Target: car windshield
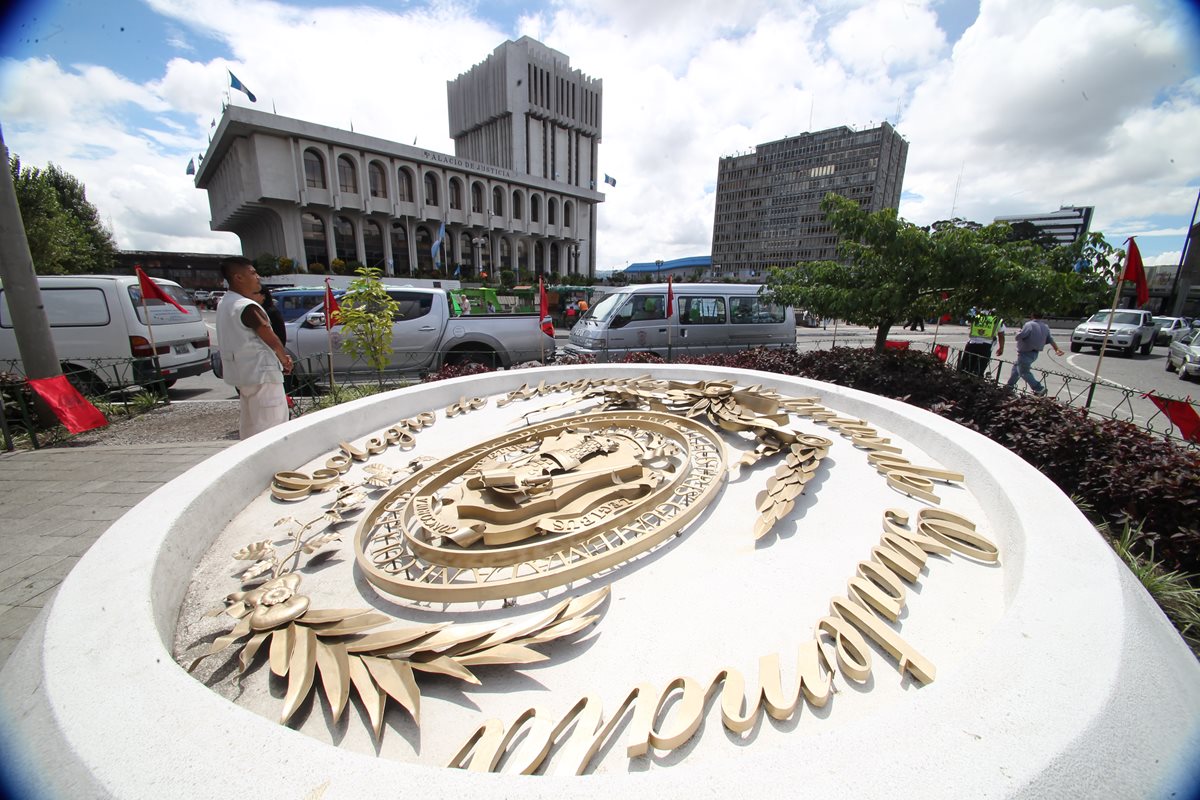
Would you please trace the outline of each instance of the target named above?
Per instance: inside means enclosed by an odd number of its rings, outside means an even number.
[[[1113,316],[1113,324],[1120,324],[1139,325],[1141,321],[1141,315],[1135,312],[1122,312],[1118,311]],[[1088,321],[1094,323],[1107,324],[1109,316],[1111,312],[1106,311],[1104,312],[1099,312],[1091,317]]]
[[[1178,318],[1161,316],[1155,316],[1153,319],[1154,323],[1163,327],[1173,327],[1178,320]]]
[[[591,319],[601,322],[607,321],[614,313],[626,296],[622,294],[612,294],[605,297],[597,303],[589,308],[587,312],[581,317],[581,321]]]

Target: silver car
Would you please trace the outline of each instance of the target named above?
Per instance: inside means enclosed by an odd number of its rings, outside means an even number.
[[[1179,339],[1170,344],[1167,356],[1166,365],[1167,372],[1176,371],[1181,380],[1195,379],[1200,377],[1200,329],[1194,329],[1186,333]]]
[[[1187,320],[1181,317],[1155,316],[1153,319],[1157,329],[1155,344],[1160,345],[1167,345],[1179,339],[1193,329]]]

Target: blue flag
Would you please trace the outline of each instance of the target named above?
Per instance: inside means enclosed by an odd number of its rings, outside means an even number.
[[[612,177],[605,173],[604,181],[605,183],[614,187],[617,186],[616,179]]]
[[[194,159],[190,159],[186,169],[186,175],[195,175],[195,163]]]
[[[441,268],[440,264],[439,253],[442,247],[445,234],[445,221],[443,221],[440,226],[437,237],[431,248],[431,255],[433,259],[435,267],[440,270]]]
[[[461,273],[461,264],[457,264],[454,273],[454,277],[456,278],[460,277]]]
[[[231,83],[231,88],[241,91],[248,97],[251,102],[256,102],[256,96],[228,69]]]

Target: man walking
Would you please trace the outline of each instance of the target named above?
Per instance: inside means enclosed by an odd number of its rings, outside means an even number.
[[[983,378],[990,362],[993,343],[998,341],[997,357],[1003,355],[1005,342],[1005,332],[1002,320],[992,312],[986,311],[974,315],[971,321],[968,341],[958,366],[959,370]]]
[[[1038,381],[1031,371],[1031,367],[1048,342],[1058,356],[1062,356],[1063,352],[1056,343],[1047,324],[1042,319],[1043,315],[1039,312],[1033,312],[1031,317],[1016,336],[1017,358],[1007,383],[1008,388],[1014,388],[1021,377],[1037,396],[1045,396],[1047,392],[1046,387]]]
[[[240,403],[239,437],[243,439],[288,420],[288,409],[283,384],[283,374],[292,372],[292,361],[272,328],[266,312],[253,298],[261,292],[261,284],[253,263],[244,257],[233,257],[222,261],[220,267],[229,289],[217,306],[216,321],[224,381],[238,388]]]

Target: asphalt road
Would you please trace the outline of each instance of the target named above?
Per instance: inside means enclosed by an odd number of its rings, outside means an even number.
[[[1165,372],[1166,346],[1155,346],[1150,355],[1127,357],[1106,351],[1098,384],[1092,400],[1092,408],[1099,413],[1144,424],[1153,419],[1156,428],[1169,429],[1155,405],[1137,395],[1150,391],[1162,396],[1180,398],[1200,395],[1196,384],[1180,381],[1175,374]],[[1079,353],[1069,353],[1071,326],[1054,326],[1055,338],[1066,353],[1060,358],[1047,348],[1035,364],[1035,369],[1051,372],[1046,382],[1050,395],[1071,405],[1082,406],[1086,399],[1097,363],[1097,354],[1089,348]],[[834,345],[870,347],[876,331],[860,326],[832,325],[825,328],[798,328],[798,350],[827,349]],[[172,402],[228,400],[237,399],[234,390],[209,372],[204,375],[181,379],[170,392]],[[923,333],[896,328],[890,332],[889,339],[910,341],[914,347],[931,347],[935,342],[961,349],[966,344],[967,328],[959,325],[936,326],[928,325]],[[1007,380],[1016,347],[1010,338],[1002,360],[1006,362],[1001,368],[1001,380]],[[203,315],[216,344],[215,312],[204,310]]]

